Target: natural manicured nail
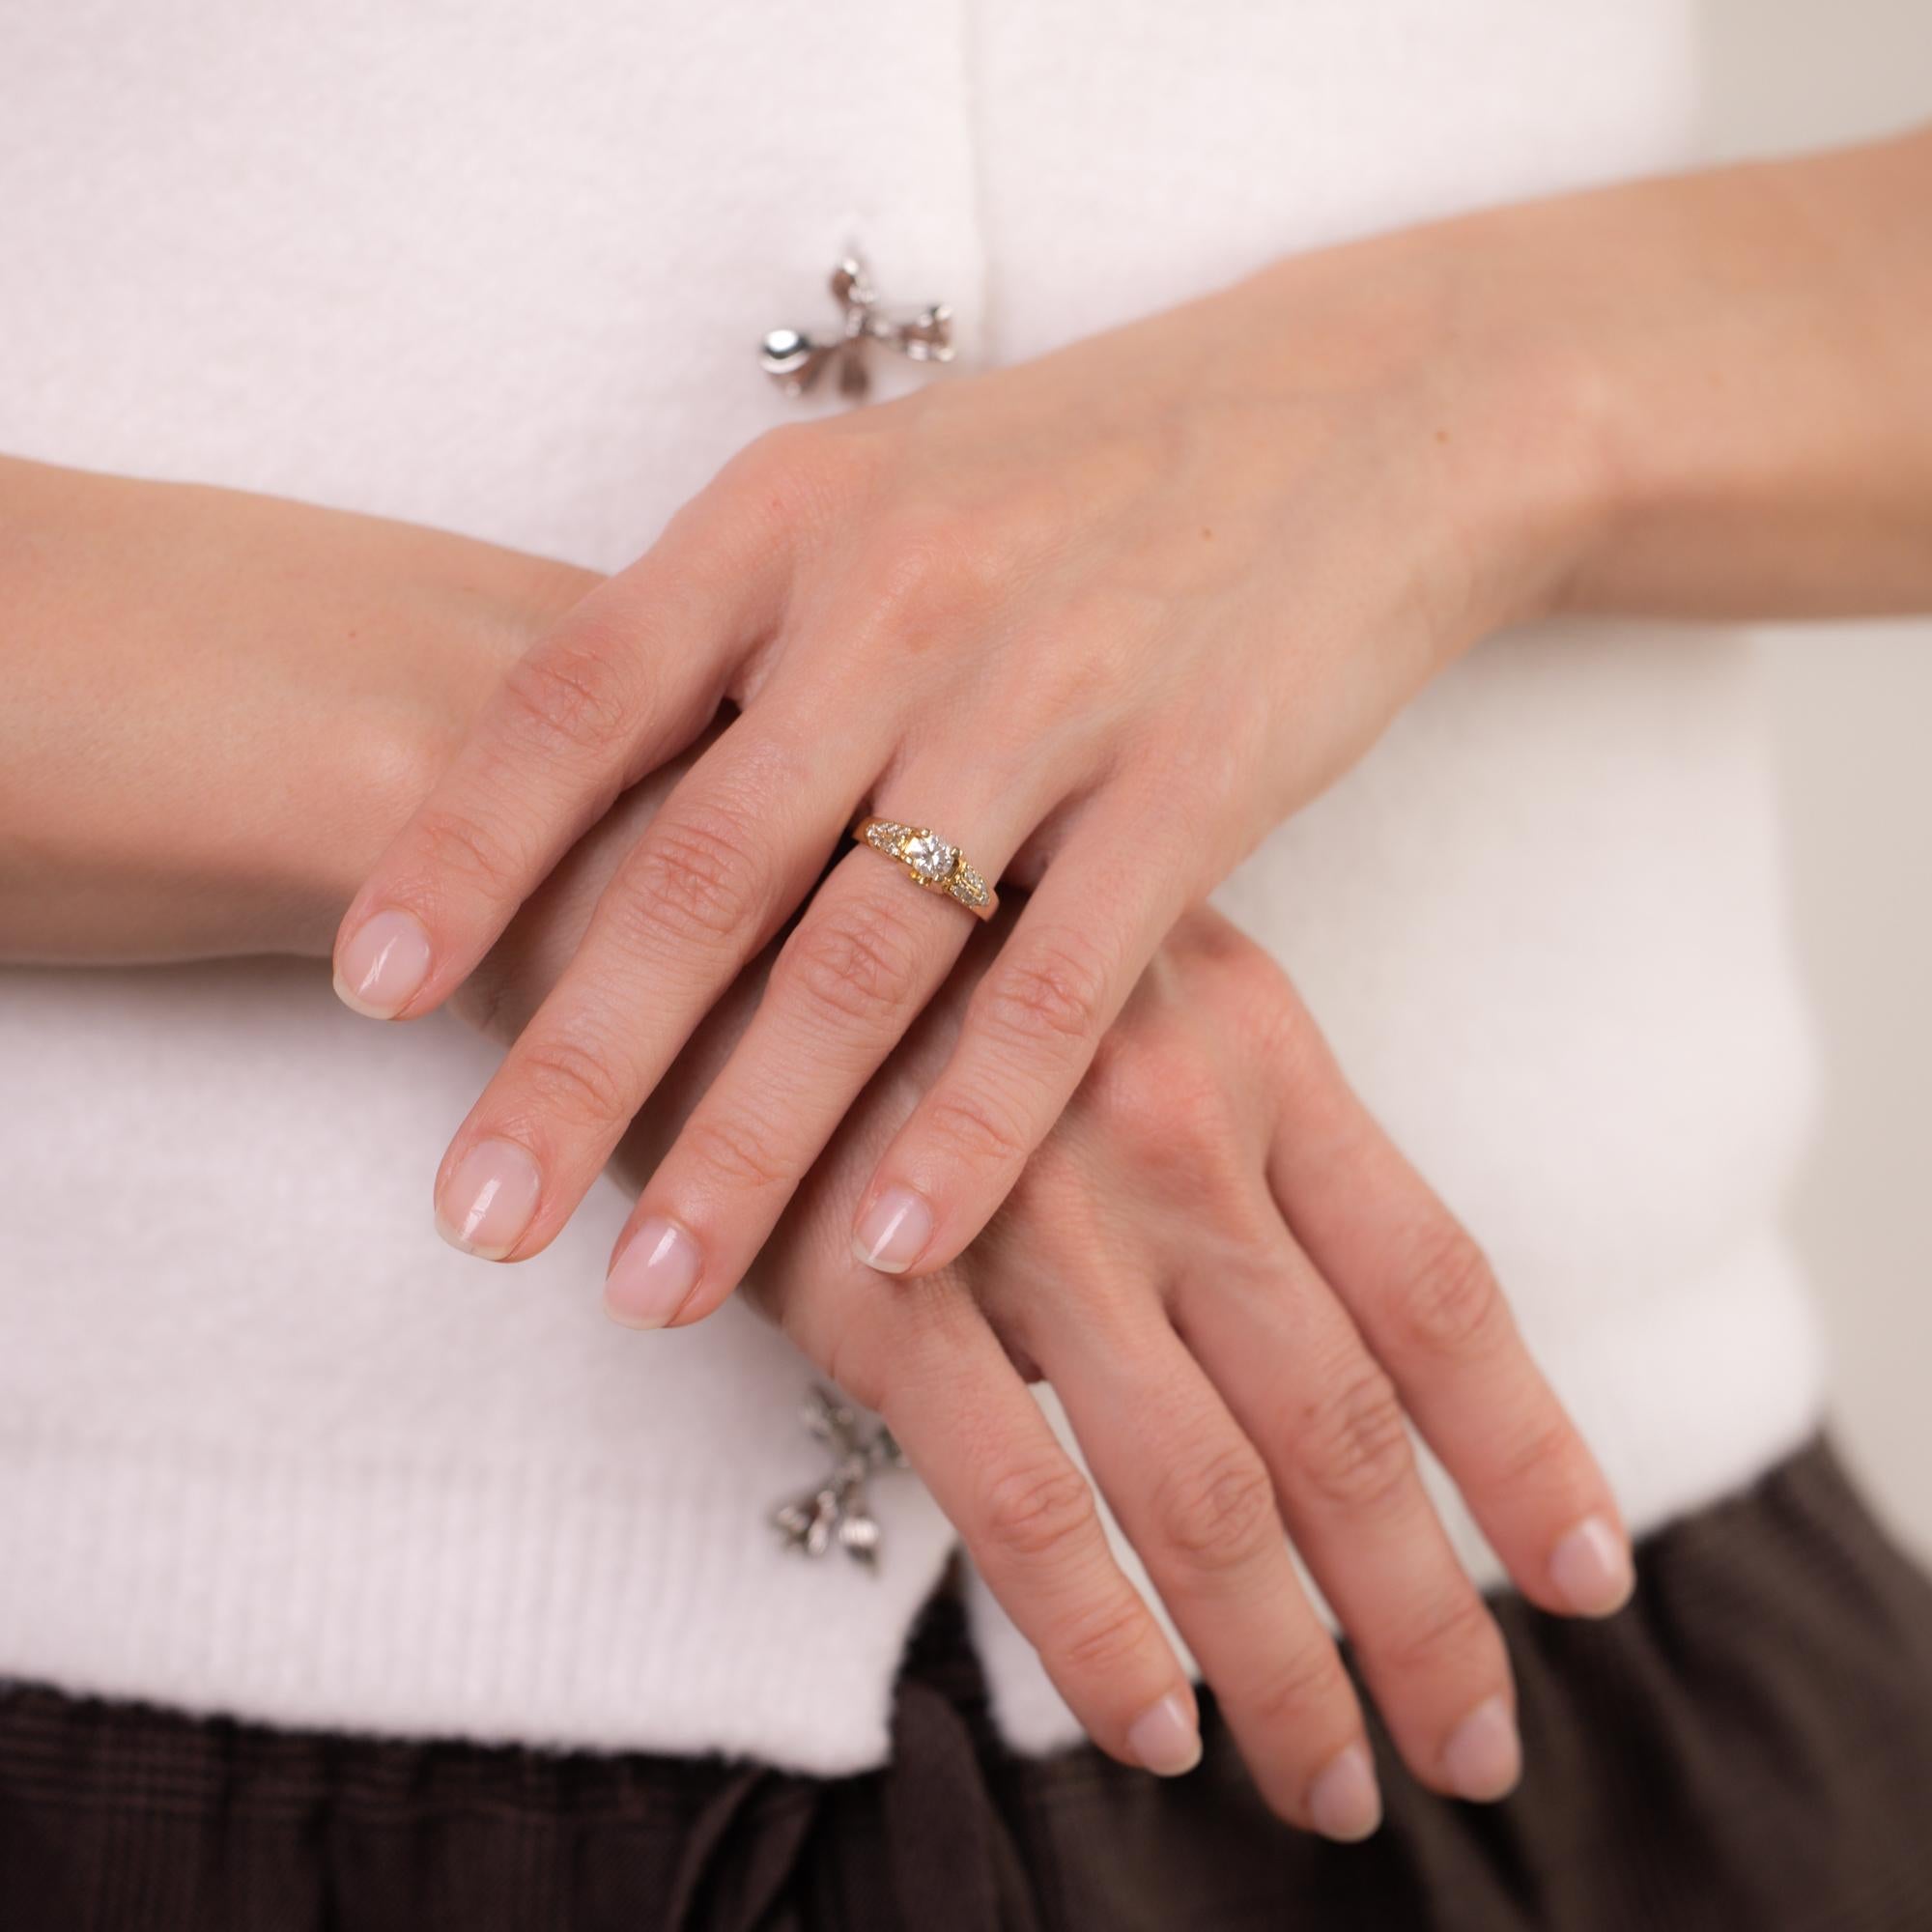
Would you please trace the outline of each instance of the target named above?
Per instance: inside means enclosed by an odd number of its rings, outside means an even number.
[[[520,1238],[534,1212],[541,1190],[541,1174],[533,1157],[522,1147],[504,1140],[483,1140],[463,1155],[438,1194],[437,1226],[443,1237],[459,1249],[485,1259],[501,1259]]]
[[[341,950],[333,979],[336,995],[355,1011],[378,1019],[391,1019],[415,994],[427,977],[431,961],[431,944],[426,929],[412,914],[398,908],[378,912],[361,924]]]
[[[877,1270],[895,1274],[903,1272],[918,1260],[930,1238],[933,1227],[933,1213],[923,1197],[909,1189],[895,1186],[882,1193],[861,1219],[854,1233],[854,1251],[860,1262]]]
[[[1382,1818],[1381,1799],[1371,1757],[1366,1746],[1356,1742],[1341,1750],[1316,1778],[1308,1795],[1309,1817],[1316,1831],[1332,1839],[1349,1843],[1366,1838],[1377,1830]]]
[[[1139,1764],[1149,1771],[1162,1776],[1177,1776],[1193,1770],[1202,1758],[1202,1744],[1197,1721],[1187,1699],[1172,1691],[1143,1713],[1130,1724],[1126,1743]]]
[[[1634,1585],[1634,1565],[1627,1541],[1604,1516],[1593,1515],[1573,1527],[1556,1543],[1548,1566],[1552,1585],[1576,1612],[1599,1618],[1615,1612],[1629,1600]]]
[[[1463,1719],[1449,1739],[1442,1761],[1448,1781],[1460,1797],[1484,1803],[1501,1798],[1515,1786],[1520,1774],[1520,1746],[1515,1719],[1505,1700],[1499,1695],[1487,1699]]]
[[[679,1311],[699,1274],[702,1257],[697,1242],[684,1228],[662,1216],[654,1216],[640,1223],[610,1269],[605,1292],[607,1312],[623,1325],[648,1329],[664,1327]]]

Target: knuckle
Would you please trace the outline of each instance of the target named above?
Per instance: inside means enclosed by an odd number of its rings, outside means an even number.
[[[724,535],[723,554],[734,554],[748,520],[782,543],[795,560],[821,550],[845,522],[854,499],[864,494],[871,481],[865,438],[829,432],[823,423],[801,422],[776,426],[754,439],[730,459],[708,489],[686,504],[674,521],[696,540],[699,554],[710,548],[706,540],[714,530]]]
[[[1300,1642],[1260,1678],[1243,1701],[1262,1728],[1289,1735],[1305,1729],[1317,1716],[1350,1694],[1335,1645],[1324,1636],[1314,1636]]]
[[[916,997],[919,964],[916,941],[895,913],[870,905],[809,914],[783,945],[773,977],[789,1000],[833,1021],[876,1023],[908,1010]]]
[[[1108,1591],[1103,1600],[1084,1605],[1077,1611],[1064,1616],[1046,1636],[1046,1650],[1062,1666],[1079,1676],[1117,1679],[1143,1649],[1149,1627],[1145,1608],[1125,1592]]]
[[[557,639],[527,653],[510,668],[501,687],[521,735],[544,745],[584,752],[605,751],[627,743],[634,726],[633,700],[628,691],[629,675],[611,650]]]
[[[1514,1432],[1499,1459],[1494,1481],[1498,1489],[1512,1492],[1530,1480],[1547,1483],[1553,1479],[1559,1482],[1578,1467],[1580,1441],[1569,1418],[1559,1408]]]
[[[946,1158],[974,1170],[997,1172],[1018,1169],[1029,1153],[1029,1137],[1011,1114],[978,1092],[965,1091],[939,1094],[929,1101],[923,1132]]]
[[[889,612],[895,627],[917,634],[956,619],[996,600],[1007,574],[1004,548],[965,516],[903,513],[876,538],[869,573],[875,607]]]
[[[1121,609],[1125,600],[1062,604],[1027,632],[1020,656],[1027,714],[1059,724],[1076,725],[1094,717],[1094,693],[1126,686],[1143,673],[1145,641],[1151,629],[1146,611]]]
[[[985,1544],[1004,1558],[1028,1562],[1069,1552],[1097,1530],[1097,1513],[1092,1487],[1080,1471],[1068,1463],[1047,1466],[1024,1464],[1004,1471],[992,1480],[984,1494],[980,1512]]]
[[[792,1179],[792,1173],[757,1124],[739,1119],[722,1115],[712,1118],[696,1118],[685,1128],[689,1153],[698,1166],[735,1190],[765,1192]]]
[[[440,875],[454,878],[493,899],[513,895],[520,882],[516,854],[505,837],[490,824],[467,812],[445,808],[431,808],[418,822],[417,837],[430,867]]]
[[[1172,1123],[1167,1114],[1173,1076],[1179,1073],[1162,1042],[1123,1022],[1108,1030],[1097,1042],[1094,1057],[1085,1080],[1086,1099],[1115,1146],[1123,1149],[1166,1145]]]
[[[1445,1661],[1499,1650],[1500,1638],[1488,1609],[1467,1583],[1460,1583],[1445,1600],[1437,1601],[1388,1647],[1387,1662],[1392,1669],[1404,1675],[1433,1673],[1445,1668]]]
[[[1484,1252],[1459,1224],[1445,1216],[1419,1243],[1394,1287],[1394,1317],[1404,1343],[1432,1356],[1458,1357],[1477,1351],[1493,1337],[1504,1307],[1500,1292]]]
[[[983,982],[978,997],[980,1021],[1004,1037],[1029,1047],[1090,1040],[1100,1034],[1104,1019],[1109,975],[1096,948],[1067,933],[1038,939],[1003,956]]]
[[[1249,1445],[1230,1443],[1182,1461],[1160,1484],[1155,1498],[1156,1522],[1161,1540],[1194,1570],[1208,1573],[1228,1572],[1255,1559],[1281,1531],[1272,1485],[1263,1463]]]
[[[760,486],[781,489],[804,480],[817,469],[822,440],[810,424],[801,423],[779,424],[763,432],[745,446],[725,472],[734,480],[754,480]]]
[[[628,1120],[634,1109],[627,1074],[610,1054],[588,1041],[554,1032],[529,1040],[518,1050],[516,1071],[520,1088],[535,1111],[572,1123],[602,1126],[613,1125]]]
[[[1388,1504],[1402,1492],[1413,1467],[1413,1454],[1403,1413],[1388,1376],[1366,1363],[1354,1371],[1342,1376],[1310,1406],[1296,1446],[1296,1460],[1318,1498],[1328,1507],[1351,1511],[1372,1510]]]
[[[738,933],[760,897],[761,867],[753,830],[738,810],[714,803],[665,813],[649,830],[630,864],[625,901],[640,923],[653,926],[668,925],[678,937],[719,940]]]
[[[1111,1145],[1124,1156],[1153,1162],[1165,1173],[1182,1176],[1191,1186],[1207,1177],[1219,1177],[1249,1142],[1237,1122],[1225,1079],[1189,1038],[1165,1034],[1122,1041],[1118,1024],[1103,1036],[1091,1081],[1093,1099]]]
[[[841,432],[836,423],[799,421],[772,426],[749,442],[721,473],[720,481],[773,497],[791,508],[802,498],[815,498],[849,482],[862,480],[871,468],[867,438]]]

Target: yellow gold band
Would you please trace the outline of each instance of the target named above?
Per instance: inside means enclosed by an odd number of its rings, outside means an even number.
[[[908,878],[925,889],[951,896],[981,920],[990,919],[997,907],[997,895],[980,873],[967,862],[958,847],[937,837],[926,828],[874,816],[865,816],[854,825],[852,837],[905,867]]]

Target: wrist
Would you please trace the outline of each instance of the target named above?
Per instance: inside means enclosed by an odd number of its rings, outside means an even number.
[[[1431,612],[1428,671],[1436,670],[1483,636],[1551,614],[1564,606],[1574,575],[1600,543],[1614,503],[1603,372],[1587,339],[1560,325],[1547,283],[1563,272],[1520,217],[1527,211],[1506,208],[1378,237],[1276,264],[1230,294],[1257,299],[1264,324],[1288,351],[1275,350],[1276,381],[1307,381],[1310,370],[1355,400],[1363,433],[1386,450],[1387,508],[1404,561],[1413,570],[1417,604]]]
[[[267,952],[327,952],[335,920],[366,870],[441,769],[477,705],[517,653],[594,580],[588,575],[445,534],[239,492],[130,480],[0,459],[0,595],[10,619],[0,651],[14,703],[0,707],[0,923],[8,960],[152,961]]]
[[[1919,322],[1932,292],[1923,213],[1932,184],[1932,133],[1921,132],[1865,147],[1637,182],[1477,216],[1490,349],[1518,396],[1514,419],[1549,425],[1545,457],[1522,471],[1561,511],[1543,519],[1531,613],[1628,614],[1726,620],[1923,611],[1932,590],[1932,352]],[[1520,501],[1513,515],[1528,528],[1534,513]]]
[[[1567,268],[1560,253],[1545,249],[1540,207],[1477,215],[1435,238],[1455,258],[1457,322],[1453,361],[1476,449],[1463,482],[1459,524],[1469,554],[1487,559],[1479,636],[1562,614],[1572,607],[1576,582],[1613,529],[1620,500],[1612,383],[1599,345],[1559,298]]]

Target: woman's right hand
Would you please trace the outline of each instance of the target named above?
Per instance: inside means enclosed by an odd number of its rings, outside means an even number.
[[[1470,1799],[1502,1796],[1520,1769],[1511,1680],[1498,1630],[1460,1565],[1420,1482],[1404,1416],[1420,1426],[1523,1593],[1554,1613],[1606,1614],[1629,1594],[1629,1548],[1604,1477],[1527,1352],[1478,1248],[1368,1117],[1276,965],[1223,920],[1199,912],[1177,927],[1109,1036],[1099,1061],[1002,1212],[957,1262],[926,1278],[886,1282],[852,1254],[850,1209],[880,1148],[904,1121],[956,1035],[968,994],[1001,937],[983,931],[810,1176],[746,1287],[828,1377],[883,1416],[1083,1725],[1113,1755],[1162,1773],[1187,1770],[1199,1750],[1195,1701],[1176,1654],[1110,1550],[1089,1483],[1024,1387],[1040,1375],[1058,1391],[1094,1476],[1200,1665],[1266,1800],[1287,1820],[1349,1839],[1374,1829],[1379,1802],[1355,1690],[1288,1556],[1291,1536],[1344,1629],[1404,1760],[1425,1785]],[[512,1038],[565,963],[602,884],[676,772],[629,794],[523,914],[457,1004],[499,1038]],[[619,1150],[620,1178],[642,1184],[748,1022],[769,954],[712,1014]],[[716,1303],[693,1299],[673,1319],[688,1323]]]

